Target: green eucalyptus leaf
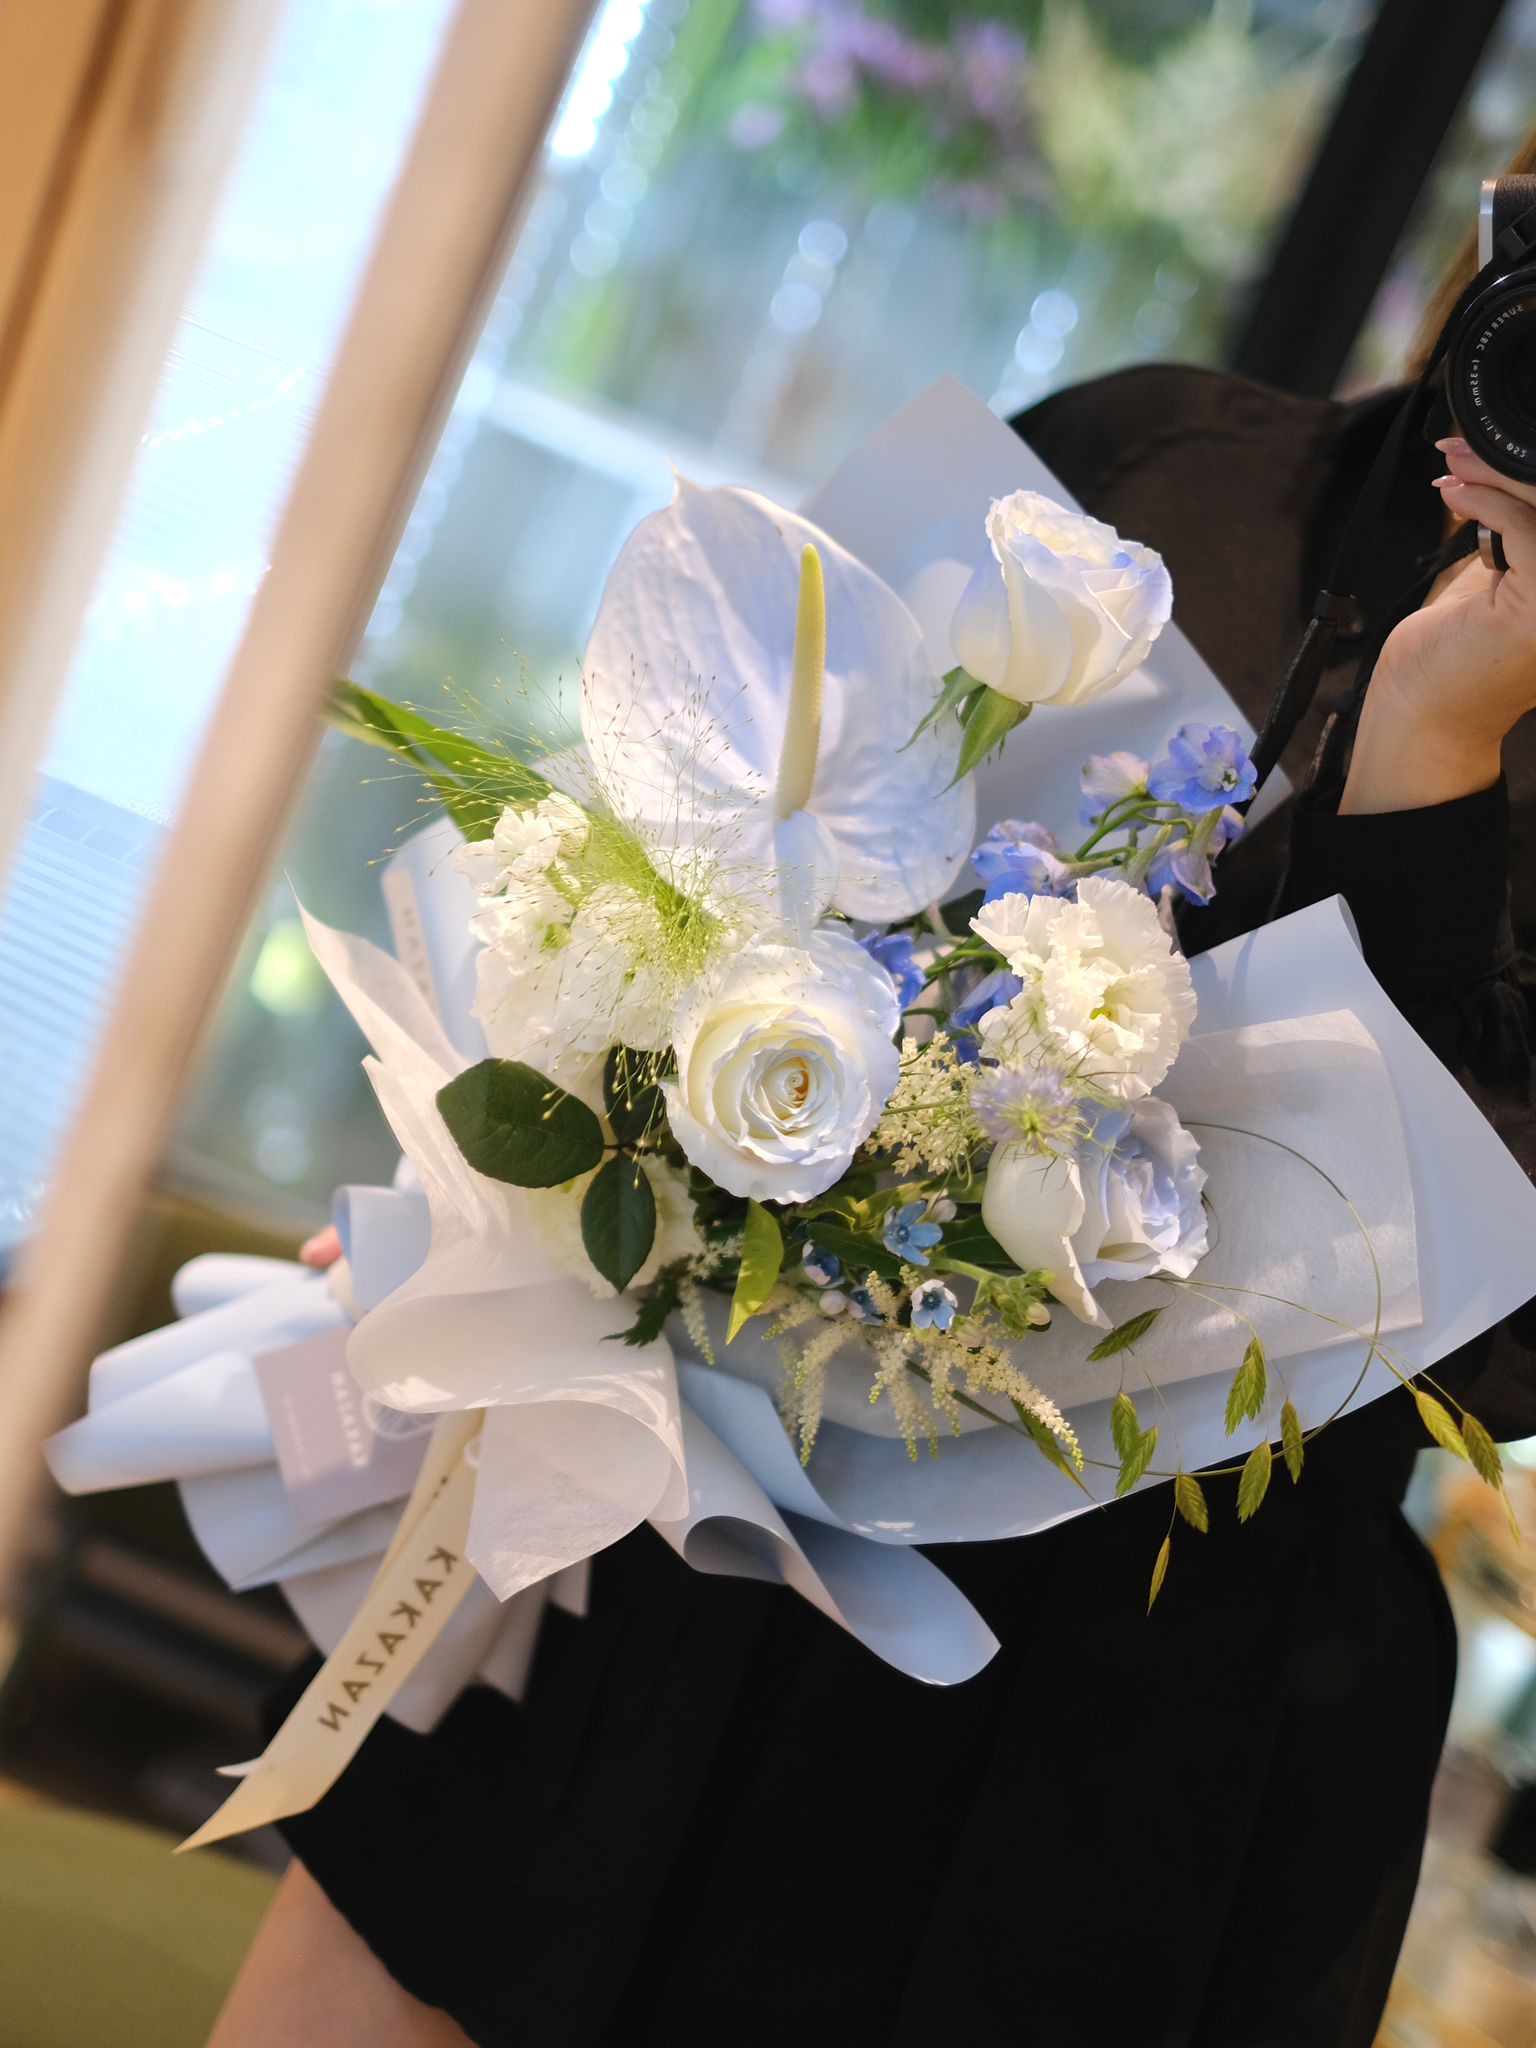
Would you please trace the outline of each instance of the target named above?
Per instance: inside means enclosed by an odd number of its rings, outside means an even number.
[[[437,1104],[452,1138],[471,1167],[491,1178],[522,1187],[558,1186],[600,1165],[605,1147],[599,1120],[591,1109],[524,1063],[488,1058],[465,1070],[437,1092]]]
[[[745,1223],[741,1262],[731,1306],[727,1342],[732,1342],[744,1323],[764,1307],[778,1281],[784,1259],[784,1243],[779,1222],[769,1210],[755,1200],[749,1202]]]
[[[581,1206],[581,1227],[584,1246],[596,1270],[621,1293],[648,1259],[655,1239],[656,1211],[653,1189],[643,1167],[632,1157],[614,1156],[605,1163],[590,1182]]]
[[[1273,1464],[1272,1450],[1268,1442],[1264,1440],[1251,1451],[1243,1467],[1238,1486],[1237,1507],[1240,1521],[1245,1522],[1255,1514],[1262,1503],[1269,1486]]]
[[[1193,1475],[1182,1472],[1176,1475],[1174,1483],[1175,1501],[1178,1512],[1191,1527],[1200,1533],[1207,1533],[1209,1529],[1209,1507],[1203,1488]]]
[[[1256,1336],[1249,1341],[1240,1367],[1230,1387],[1226,1406],[1225,1421],[1226,1434],[1231,1435],[1244,1419],[1259,1419],[1263,1414],[1267,1398],[1267,1366],[1263,1348]]]
[[[1090,1362],[1104,1359],[1130,1348],[1150,1330],[1164,1311],[1160,1306],[1140,1313],[1113,1329],[1092,1348],[1087,1357]]]
[[[1303,1468],[1305,1451],[1303,1431],[1298,1412],[1288,1398],[1281,1410],[1281,1436],[1284,1461],[1293,1483],[1299,1483]]]

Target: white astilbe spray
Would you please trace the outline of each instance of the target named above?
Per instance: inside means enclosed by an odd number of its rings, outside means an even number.
[[[984,1136],[970,1103],[969,1070],[960,1062],[950,1039],[939,1031],[924,1045],[909,1037],[903,1043],[900,1074],[872,1142],[879,1150],[889,1153],[896,1170],[904,1176],[926,1174],[945,1175],[965,1167]]]

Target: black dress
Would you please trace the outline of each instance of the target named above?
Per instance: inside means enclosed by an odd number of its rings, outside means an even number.
[[[889,1669],[788,1591],[694,1574],[647,1529],[597,1560],[588,1618],[551,1613],[525,1704],[473,1688],[428,1739],[385,1721],[315,1812],[284,1824],[294,1850],[401,1983],[488,2048],[920,2047],[1012,2042],[1050,2048],[1369,2048],[1412,1896],[1454,1671],[1454,1635],[1435,1570],[1397,1508],[1421,1434],[1406,1397],[1388,1396],[1317,1440],[1301,1486],[1276,1485],[1255,1521],[1239,1527],[1228,1483],[1213,1481],[1211,1534],[1180,1533],[1164,1595],[1149,1619],[1145,1586],[1169,1513],[1161,1488],[1030,1539],[936,1551],[1004,1646],[978,1678],[952,1689],[929,1689]],[[1182,624],[1250,714],[1260,711],[1300,624],[1331,531],[1384,423],[1383,409],[1294,400],[1206,372],[1132,372],[1054,398],[1020,424],[1087,506],[1168,555]],[[1342,890],[1353,906],[1373,968],[1439,1054],[1473,1084],[1517,1147],[1532,1142],[1524,1002],[1505,923],[1508,809],[1503,788],[1430,811],[1359,820],[1296,805],[1286,905]],[[1536,1360],[1504,1335],[1460,1355],[1445,1374],[1501,1435],[1536,1432]],[[1229,854],[1221,899],[1195,944],[1267,915],[1286,860],[1281,824]],[[1439,509],[1425,472],[1400,505],[1402,579],[1435,544]],[[1529,836],[1536,755],[1522,744],[1510,767],[1518,836]],[[1519,922],[1536,919],[1536,877],[1525,862]]]

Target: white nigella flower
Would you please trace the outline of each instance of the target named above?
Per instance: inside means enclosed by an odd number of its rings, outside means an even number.
[[[1049,1272],[1053,1294],[1080,1320],[1105,1328],[1112,1322],[1092,1290],[1108,1280],[1133,1280],[1164,1272],[1187,1278],[1207,1249],[1207,1221],[1201,1197],[1206,1177],[1198,1162],[1199,1146],[1167,1103],[1145,1098],[1129,1107],[1099,1110],[1092,1128],[1072,1153],[1049,1157],[1023,1144],[1004,1145],[992,1156],[983,1197],[982,1218],[991,1233],[1023,1270]]]
[[[915,618],[882,579],[809,523],[744,489],[704,489],[680,478],[672,505],[644,520],[626,542],[604,592],[585,661],[581,726],[594,777],[613,809],[661,849],[703,846],[720,863],[786,881],[803,929],[828,904],[852,917],[882,922],[914,913],[944,895],[968,856],[975,830],[971,780],[952,787],[960,736],[954,720],[941,721],[907,744],[938,690]]]
[[[845,933],[824,928],[811,933],[805,945],[763,943],[725,960],[684,1015],[676,1035],[677,1077],[665,1087],[670,1127],[690,1161],[726,1191],[737,1195],[782,1202],[809,1200],[836,1182],[877,1122],[899,1074],[899,1057],[892,1040],[899,1020],[898,1001],[888,974]]]
[[[1100,1093],[1131,1099],[1149,1093],[1168,1073],[1193,1021],[1196,1005],[1187,962],[1174,950],[1147,895],[1114,877],[1089,876],[1079,884],[1077,901],[1013,893],[984,906],[972,920],[972,928],[1002,955],[1024,986],[1006,1009],[993,1010],[980,1025],[984,1050],[1005,1065],[1025,1064],[1045,1049],[1066,1061],[1078,1081]]]
[[[1017,702],[1058,705],[1083,703],[1106,692],[1141,666],[1172,611],[1171,581],[1160,557],[1151,548],[1122,540],[1113,528],[1032,491],[1022,490],[992,503],[985,527],[991,553],[976,568],[958,606],[950,632],[956,660],[973,677]]]
[[[654,896],[617,880],[589,883],[579,864],[592,832],[588,817],[572,799],[556,793],[534,805],[504,809],[491,839],[463,846],[455,858],[480,891],[480,905],[470,929],[480,942],[475,1009],[494,1055],[529,1061],[570,1088],[593,1058],[618,1041],[644,1051],[667,1046],[679,990],[669,969],[669,943]]]

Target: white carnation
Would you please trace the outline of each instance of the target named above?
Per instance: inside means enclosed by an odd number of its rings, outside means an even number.
[[[1082,1084],[1125,1099],[1148,1094],[1168,1073],[1194,1019],[1196,1003],[1186,960],[1174,949],[1148,896],[1120,880],[1090,875],[1079,884],[1077,901],[1011,893],[981,908],[971,927],[1002,955],[1024,986],[1007,1008],[991,1012],[980,1025],[985,1050],[1008,1065],[1030,1058],[1041,1044],[1067,1061]]]
[[[677,1078],[665,1088],[671,1129],[693,1164],[733,1195],[783,1202],[809,1200],[836,1182],[875,1127],[899,1075],[899,1057],[893,1041],[900,1009],[890,976],[845,933],[819,929],[804,946],[764,942],[728,960],[707,983],[682,1019],[676,1036]]]

